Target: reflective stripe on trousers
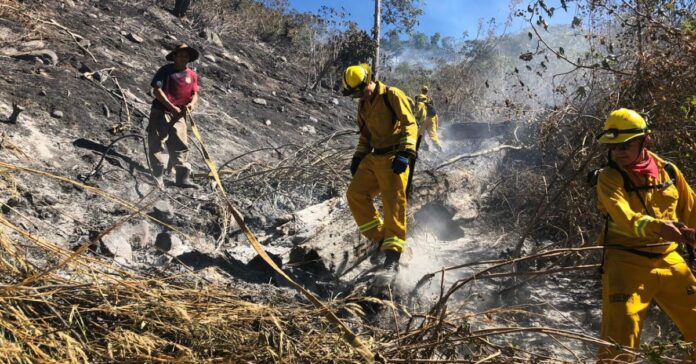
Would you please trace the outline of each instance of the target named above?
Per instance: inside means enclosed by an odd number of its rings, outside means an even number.
[[[391,250],[402,252],[405,244],[406,234],[406,187],[409,170],[399,175],[395,174],[391,167],[394,155],[379,155],[369,154],[362,161],[348,188],[347,199],[352,214],[362,234],[367,238],[373,241],[384,240],[380,250]],[[384,215],[382,219],[374,204],[374,198],[381,194]]]
[[[675,251],[661,258],[647,258],[627,251],[607,250],[604,266],[601,338],[622,345],[634,348],[640,345],[640,337],[645,315],[653,299],[657,302],[662,309],[675,323],[687,342],[696,340],[696,279],[682,257]],[[634,359],[630,356],[610,347],[602,347],[599,351],[600,362],[609,362],[613,359],[627,361]],[[690,359],[696,361],[696,354]]]

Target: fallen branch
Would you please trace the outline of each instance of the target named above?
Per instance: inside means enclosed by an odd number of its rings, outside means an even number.
[[[90,51],[80,44],[78,39],[87,39],[79,34],[73,32],[68,28],[55,21],[54,19],[50,19],[50,21],[28,15],[26,12],[21,9],[5,4],[0,4],[0,6],[18,11],[19,14],[28,18],[39,22],[45,24],[54,26],[64,31],[69,35],[70,35],[80,49],[91,57],[95,63],[99,63],[95,57]]]
[[[443,168],[464,159],[468,159],[478,157],[484,155],[489,154],[507,149],[519,150],[525,148],[522,146],[503,145],[493,148],[470,154],[465,154],[459,155],[450,159],[431,169],[433,171]]]
[[[127,119],[124,123],[121,118],[119,123],[111,128],[109,132],[115,133],[124,129],[131,126],[131,119],[127,96],[126,96],[117,79],[118,78],[113,78],[114,83],[117,87],[121,95],[122,101],[123,106],[124,106]]]
[[[5,132],[1,132],[0,135],[0,150],[6,149],[11,151],[19,157],[29,160],[32,160],[33,158],[27,154],[19,147],[10,141]]]
[[[84,37],[78,34],[74,33],[66,27],[58,23],[53,19],[49,21],[42,20],[40,19],[36,19],[42,23],[43,23],[55,26],[69,34],[73,39],[79,48],[84,52],[88,54],[92,58],[95,63],[99,63],[93,54],[86,48],[80,44],[78,38],[85,39]]]
[[[584,251],[597,250],[603,249],[602,245],[592,247],[571,248],[563,249],[558,249],[540,253],[529,256],[513,259],[497,264],[478,272],[467,278],[456,281],[437,303],[431,308],[430,313],[431,316],[437,317],[439,312],[452,294],[471,281],[477,279],[493,270],[503,266],[515,264],[524,261],[532,260],[544,257],[549,257]],[[418,286],[414,290],[419,288]]]
[[[141,115],[146,116],[150,114],[137,107],[135,103],[128,101],[123,90],[118,83],[118,82],[114,76],[114,82],[119,90],[110,89],[106,87],[100,82],[91,77],[92,72],[91,74],[89,73],[84,74],[85,78],[89,80],[94,84],[98,86],[107,92],[108,96],[112,98],[114,101],[125,104],[128,115],[130,121],[130,110],[137,112]],[[116,124],[110,131],[115,132],[120,130]],[[115,68],[108,68],[103,70],[110,70],[109,74],[114,71]]]
[[[596,269],[600,268],[601,264],[590,264],[588,265],[583,265],[567,267],[551,269],[543,270],[539,271],[519,272],[497,273],[489,274],[478,277],[478,279],[485,279],[506,277],[517,276],[535,276],[566,272],[580,270],[589,270]]]

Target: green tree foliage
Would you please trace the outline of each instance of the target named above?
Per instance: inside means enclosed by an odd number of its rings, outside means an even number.
[[[328,77],[327,85],[333,85],[336,80],[336,75],[349,65],[364,62],[371,57],[374,47],[374,43],[368,33],[358,27],[356,23],[347,20],[349,14],[343,9],[337,9],[325,6],[320,9],[318,15],[305,13],[293,14],[294,23],[290,36],[297,55],[306,66],[307,87],[316,88]]]
[[[401,40],[399,36],[399,31],[393,30],[388,31],[385,40],[383,40],[383,43],[386,48],[393,52],[398,53],[405,47]]]
[[[430,37],[430,44],[431,46],[436,48],[439,47],[439,43],[441,39],[442,38],[441,33],[437,32]]]
[[[423,13],[423,5],[421,0],[382,0],[382,20],[386,25],[391,25],[400,32],[410,33],[418,23],[418,19]]]
[[[369,34],[363,30],[359,29],[356,23],[351,23],[348,29],[344,32],[343,32],[337,45],[339,50],[332,64],[333,67],[340,71],[352,64],[363,62],[369,58],[374,53],[374,44]]]
[[[410,42],[413,47],[417,49],[423,49],[427,48],[428,44],[428,38],[426,34],[421,32],[413,32],[411,35]]]

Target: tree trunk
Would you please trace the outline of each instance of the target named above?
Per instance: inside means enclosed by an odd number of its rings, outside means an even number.
[[[375,51],[374,55],[372,69],[373,67],[373,77],[376,82],[378,80],[380,61],[380,36],[381,14],[381,0],[375,0],[375,7],[374,30]]]
[[[331,62],[326,62],[324,66],[320,72],[319,73],[316,79],[310,88],[315,91],[321,81],[332,69],[333,61]]]

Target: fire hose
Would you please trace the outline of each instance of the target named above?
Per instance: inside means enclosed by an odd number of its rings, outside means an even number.
[[[316,308],[320,309],[327,320],[335,325],[340,329],[343,339],[353,347],[363,358],[368,363],[375,363],[376,356],[367,348],[360,338],[356,335],[323,303],[313,294],[296,282],[289,276],[274,262],[263,248],[251,230],[245,222],[241,214],[234,205],[226,193],[220,178],[217,167],[210,156],[202,139],[201,134],[194,120],[190,114],[186,112],[186,118],[190,125],[193,134],[200,144],[202,153],[210,173],[219,189],[219,193],[229,209],[236,222],[240,226],[251,246],[259,255],[275,272],[281,276],[291,285],[306,297]]]

